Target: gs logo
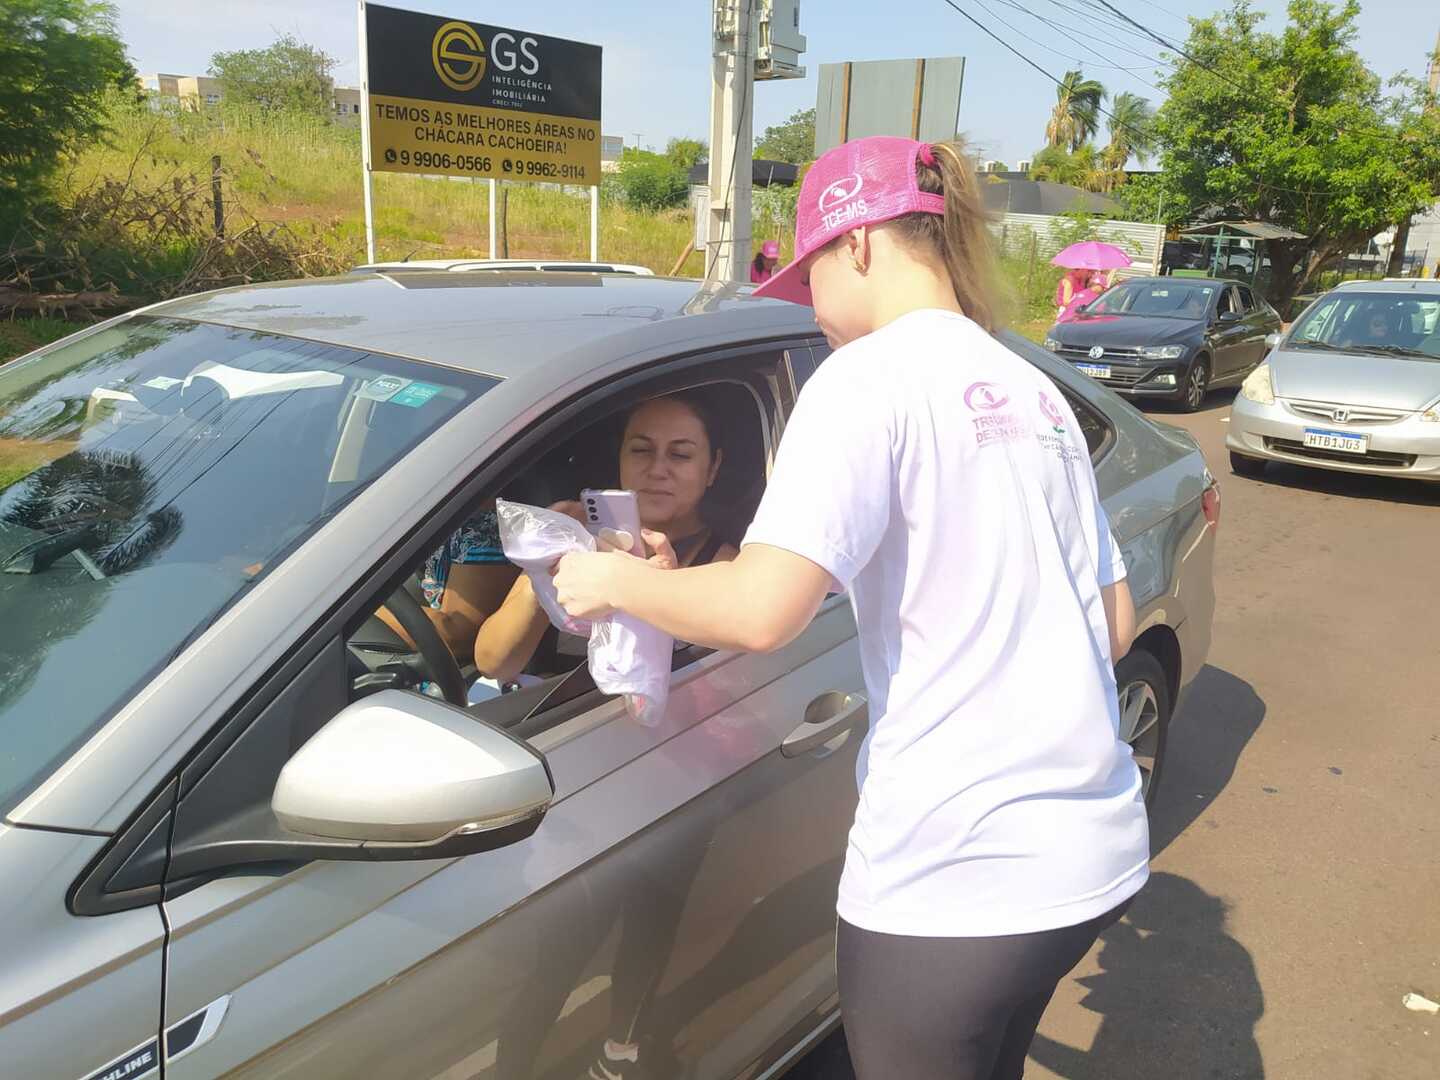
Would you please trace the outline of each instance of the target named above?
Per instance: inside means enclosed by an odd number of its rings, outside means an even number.
[[[445,85],[455,91],[464,92],[474,89],[485,75],[487,62],[484,42],[474,28],[465,22],[452,21],[445,24],[436,32],[432,45],[432,61],[438,76]]]

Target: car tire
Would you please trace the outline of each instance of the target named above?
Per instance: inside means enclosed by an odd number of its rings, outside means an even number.
[[[1253,458],[1232,452],[1229,454],[1231,470],[1233,473],[1244,478],[1259,479],[1264,476],[1268,463],[1262,459]]]
[[[1183,411],[1190,413],[1196,412],[1203,406],[1209,387],[1210,370],[1208,358],[1202,356],[1196,358],[1186,373],[1184,383],[1178,393],[1177,399]]]
[[[1152,806],[1161,777],[1172,706],[1169,680],[1160,661],[1142,647],[1137,647],[1119,661],[1115,668],[1120,714],[1120,737],[1130,746],[1141,775],[1144,798],[1147,807]]]

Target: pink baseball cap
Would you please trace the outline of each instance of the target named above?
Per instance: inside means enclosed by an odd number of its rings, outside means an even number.
[[[802,265],[809,256],[849,230],[865,225],[875,225],[916,211],[944,215],[944,196],[919,190],[916,175],[917,161],[934,162],[932,145],[900,137],[876,136],[851,141],[824,153],[808,170],[798,197],[794,261],[757,288],[753,295],[812,305],[811,289],[804,279]]]
[[[767,241],[762,245],[761,254],[767,258],[779,258],[780,254],[780,245],[775,241]]]

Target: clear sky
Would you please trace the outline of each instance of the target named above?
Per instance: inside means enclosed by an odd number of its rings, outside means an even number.
[[[822,62],[957,55],[968,59],[959,124],[988,156],[1010,162],[1030,156],[1043,142],[1044,124],[1055,97],[1054,84],[990,39],[941,0],[801,0],[801,30],[808,37],[807,79],[756,84],[755,132],[815,103],[816,75]],[[710,85],[710,0],[520,0],[507,4],[474,0],[395,0],[393,5],[595,43],[604,46],[603,130],[659,149],[674,135],[707,135]],[[120,28],[136,67],[143,72],[203,73],[213,52],[266,46],[280,32],[292,32],[340,60],[336,81],[348,85],[357,82],[356,4],[347,0],[234,0],[206,3],[189,0],[119,0]],[[1101,24],[1086,10],[1086,0],[954,0],[1056,77],[1079,65],[1113,92],[1128,90],[1159,100],[1154,84],[1159,47]],[[1363,0],[1358,47],[1374,71],[1387,78],[1404,69],[1421,76],[1440,29],[1440,4],[1432,0]],[[1221,0],[1109,0],[1114,6],[1172,41],[1183,42],[1186,16],[1210,14],[1221,7]],[[1271,14],[1270,27],[1278,28],[1284,0],[1258,0],[1257,9]]]

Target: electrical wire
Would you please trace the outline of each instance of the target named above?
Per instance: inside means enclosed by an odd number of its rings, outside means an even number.
[[[1010,44],[953,0],[942,1],[996,42],[1023,62],[1059,87],[1063,87],[1063,81],[1051,73]],[[1122,129],[1130,131],[1132,135],[1143,136],[1145,133],[1124,122],[1103,107],[1099,107],[1098,111]]]

